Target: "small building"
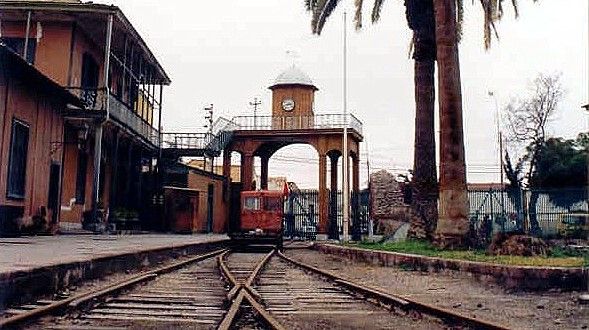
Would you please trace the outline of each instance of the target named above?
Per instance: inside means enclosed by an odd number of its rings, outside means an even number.
[[[164,173],[164,196],[165,214],[161,228],[165,230],[182,233],[193,233],[197,232],[204,233],[222,233],[227,231],[227,220],[229,208],[228,200],[229,178],[176,162],[165,167]]]

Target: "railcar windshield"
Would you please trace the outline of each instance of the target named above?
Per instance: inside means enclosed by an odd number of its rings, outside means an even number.
[[[245,197],[244,200],[243,205],[243,209],[251,211],[258,210],[260,209],[260,197]]]

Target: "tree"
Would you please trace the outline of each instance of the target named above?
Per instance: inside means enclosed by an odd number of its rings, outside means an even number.
[[[534,80],[530,88],[530,93],[528,97],[512,100],[505,110],[509,142],[515,147],[526,147],[523,156],[518,159],[517,164],[514,168],[508,154],[506,154],[506,164],[505,168],[512,186],[517,186],[519,190],[523,188],[532,188],[535,184],[537,189],[539,181],[537,167],[538,162],[541,158],[542,153],[546,154],[547,125],[556,112],[559,102],[564,94],[560,81],[560,74],[551,75],[539,74]],[[522,203],[524,208],[523,213],[530,213],[530,233],[537,235],[542,232],[534,212],[527,212],[535,209],[539,196],[538,190],[532,190],[528,204]]]
[[[554,115],[557,109],[558,104],[563,95],[563,91],[560,81],[560,74],[547,75],[545,74],[539,74],[534,80],[529,89],[529,97],[516,99],[510,102],[505,109],[508,135],[509,142],[516,148],[524,146],[526,150],[521,160],[527,164],[527,168],[526,173],[523,179],[525,184],[529,184],[537,162],[537,154],[543,144],[545,143],[547,135],[546,131],[547,125]]]
[[[440,184],[440,212],[442,216],[436,230],[438,241],[441,246],[459,246],[465,244],[468,233],[468,207],[466,187],[466,168],[464,160],[464,145],[462,127],[462,104],[457,42],[461,34],[462,8],[462,0],[405,0],[406,14],[409,26],[413,31],[415,70],[416,119],[414,165],[415,191],[413,208],[412,233],[414,237],[424,236],[429,237],[436,226],[435,219],[437,212],[433,202],[437,197],[435,181],[435,150],[433,120],[433,111],[435,102],[434,79],[434,63],[437,54],[439,75],[440,97],[441,145]],[[326,21],[338,4],[340,0],[305,0],[306,9],[312,12],[311,22],[313,33],[320,34]],[[502,17],[502,0],[480,0],[485,14],[485,48],[490,47],[490,31],[496,20]],[[363,0],[355,0],[356,11],[355,18],[357,28],[362,27],[362,10]],[[375,0],[372,13],[372,23],[378,21],[384,0]],[[516,6],[516,0],[512,0],[512,4]]]
[[[435,25],[433,11],[433,0],[405,0],[406,18],[409,26],[413,33],[413,52],[412,56],[415,61],[414,85],[416,109],[414,145],[414,161],[412,185],[412,213],[411,228],[409,232],[409,237],[431,239],[437,222],[437,199],[438,199],[435,149],[434,124],[435,94],[434,79],[436,51],[435,36]],[[326,21],[337,5],[338,1],[306,1],[306,9],[312,12],[312,27],[313,33],[320,34]],[[357,29],[362,28],[362,0],[355,0],[356,10],[354,19]],[[371,17],[372,23],[378,22],[384,0],[375,0]]]

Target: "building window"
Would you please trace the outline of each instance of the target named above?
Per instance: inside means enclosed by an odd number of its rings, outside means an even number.
[[[28,149],[29,135],[29,125],[16,119],[13,119],[12,124],[11,143],[10,147],[8,173],[7,184],[7,198],[23,199],[25,195],[26,175]]]
[[[78,160],[76,184],[76,195],[75,193],[76,204],[84,204],[85,202],[86,181],[87,167],[88,157],[86,153],[80,151],[78,154]]]
[[[14,52],[24,57],[25,38],[1,38],[0,40],[9,48]],[[36,45],[36,38],[29,38],[27,46],[27,56],[26,61],[31,64],[34,64],[35,59]]]

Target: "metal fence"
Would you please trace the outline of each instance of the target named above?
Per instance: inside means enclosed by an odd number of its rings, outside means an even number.
[[[564,222],[572,215],[589,215],[588,189],[529,190],[493,190],[477,190],[469,191],[470,219],[472,229],[487,237],[497,232],[524,231],[540,237],[553,237],[559,236]]]
[[[468,192],[470,212],[469,216],[471,228],[483,243],[491,238],[494,233],[503,232],[523,231],[546,238],[560,236],[564,223],[573,215],[589,216],[588,193],[587,189],[531,190],[472,190]],[[319,195],[317,190],[292,191],[285,203],[285,216],[284,221],[285,237],[297,239],[315,239],[319,222]],[[368,191],[362,191],[357,195],[350,193],[350,225],[349,232],[355,240],[369,233],[370,220],[369,207],[370,196]],[[343,211],[342,192],[338,190],[337,194],[328,193],[329,198],[328,229],[330,238],[339,239],[343,231]]]
[[[319,222],[319,197],[318,190],[291,190],[290,194],[285,203],[284,233],[286,238],[299,239],[315,239],[317,235],[317,230]],[[361,235],[366,235],[369,231],[369,196],[368,191],[363,191],[358,194],[350,193],[350,222],[349,232],[355,239],[359,239]],[[339,190],[336,195],[328,191],[329,201],[328,223],[329,237],[337,240],[343,234],[343,194]]]
[[[342,115],[344,114],[319,114],[312,116],[237,116],[232,118],[230,122],[238,126],[235,130],[292,130],[315,129],[341,129],[346,126],[362,135],[362,123],[353,114]]]

